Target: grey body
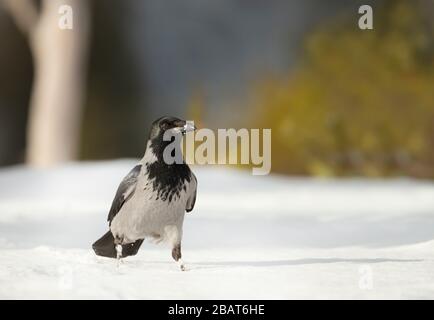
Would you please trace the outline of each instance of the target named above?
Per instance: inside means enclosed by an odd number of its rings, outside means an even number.
[[[190,182],[184,181],[185,188],[181,188],[179,195],[174,196],[170,202],[163,200],[153,188],[149,175],[147,164],[157,161],[152,152],[152,148],[148,145],[146,153],[140,163],[141,165],[140,169],[127,176],[123,182],[125,192],[121,195],[126,200],[123,204],[118,213],[112,218],[110,226],[111,231],[115,239],[119,239],[120,244],[132,243],[139,239],[150,238],[160,241],[168,241],[171,245],[176,245],[180,243],[182,239],[182,233],[185,211],[192,209],[195,199],[197,182],[192,172]]]

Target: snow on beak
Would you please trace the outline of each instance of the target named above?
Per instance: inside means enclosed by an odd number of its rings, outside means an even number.
[[[196,130],[196,128],[193,121],[188,121],[180,120],[176,122],[175,121],[175,124],[177,126],[170,130],[172,130],[172,132],[178,133],[182,133],[180,134],[184,135],[188,132],[190,132]]]
[[[194,125],[193,122],[187,121],[185,125],[183,126],[182,130],[181,130],[183,134],[187,133],[188,132],[195,131],[197,129]]]

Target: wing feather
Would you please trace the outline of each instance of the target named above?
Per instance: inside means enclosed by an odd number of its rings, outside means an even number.
[[[138,165],[133,168],[123,180],[120,184],[118,188],[112,203],[108,216],[107,221],[109,221],[110,226],[113,219],[120,210],[126,201],[134,194],[137,182],[137,178],[141,170],[142,165]]]
[[[192,171],[191,174],[192,178],[190,183],[191,185],[190,197],[189,198],[186,205],[186,210],[187,212],[191,212],[194,208],[196,200],[197,192],[197,180]]]

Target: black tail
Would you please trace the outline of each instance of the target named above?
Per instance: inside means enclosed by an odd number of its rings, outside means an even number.
[[[97,255],[112,258],[116,258],[117,254],[114,242],[114,238],[110,230],[91,246]],[[122,245],[122,257],[132,256],[136,255],[139,249],[143,242],[143,239],[139,239],[133,243]]]

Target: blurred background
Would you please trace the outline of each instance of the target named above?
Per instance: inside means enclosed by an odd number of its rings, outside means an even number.
[[[434,178],[434,0],[385,0],[381,1],[335,0],[325,2],[320,0],[294,1],[227,0],[215,1],[187,0],[179,1],[157,0],[138,1],[96,0],[0,0],[0,104],[0,167],[24,163],[36,166],[50,166],[69,161],[140,157],[143,153],[149,124],[161,115],[173,115],[193,120],[208,128],[272,128],[272,171],[281,174],[323,176],[409,176],[423,178]],[[61,4],[70,4],[74,9],[74,30],[61,30],[57,26]],[[372,5],[374,13],[374,30],[360,30],[358,8],[363,4]]]
[[[226,299],[351,298],[434,298],[434,180],[434,150],[434,0],[105,0],[0,0],[0,298],[139,298]],[[194,120],[199,128],[272,128],[272,175],[256,177],[243,167],[194,166],[199,186],[196,206],[184,221],[183,252],[191,272],[178,277],[168,250],[148,243],[117,272],[113,261],[102,261],[94,255],[90,245],[107,231],[106,215],[119,182],[143,154],[151,122],[164,114]],[[359,6],[370,5],[373,9],[373,30],[359,29]],[[360,290],[360,267],[375,269],[375,290]],[[59,286],[65,272],[71,275],[71,287]],[[72,6],[73,29],[63,29],[72,15],[64,5]]]

